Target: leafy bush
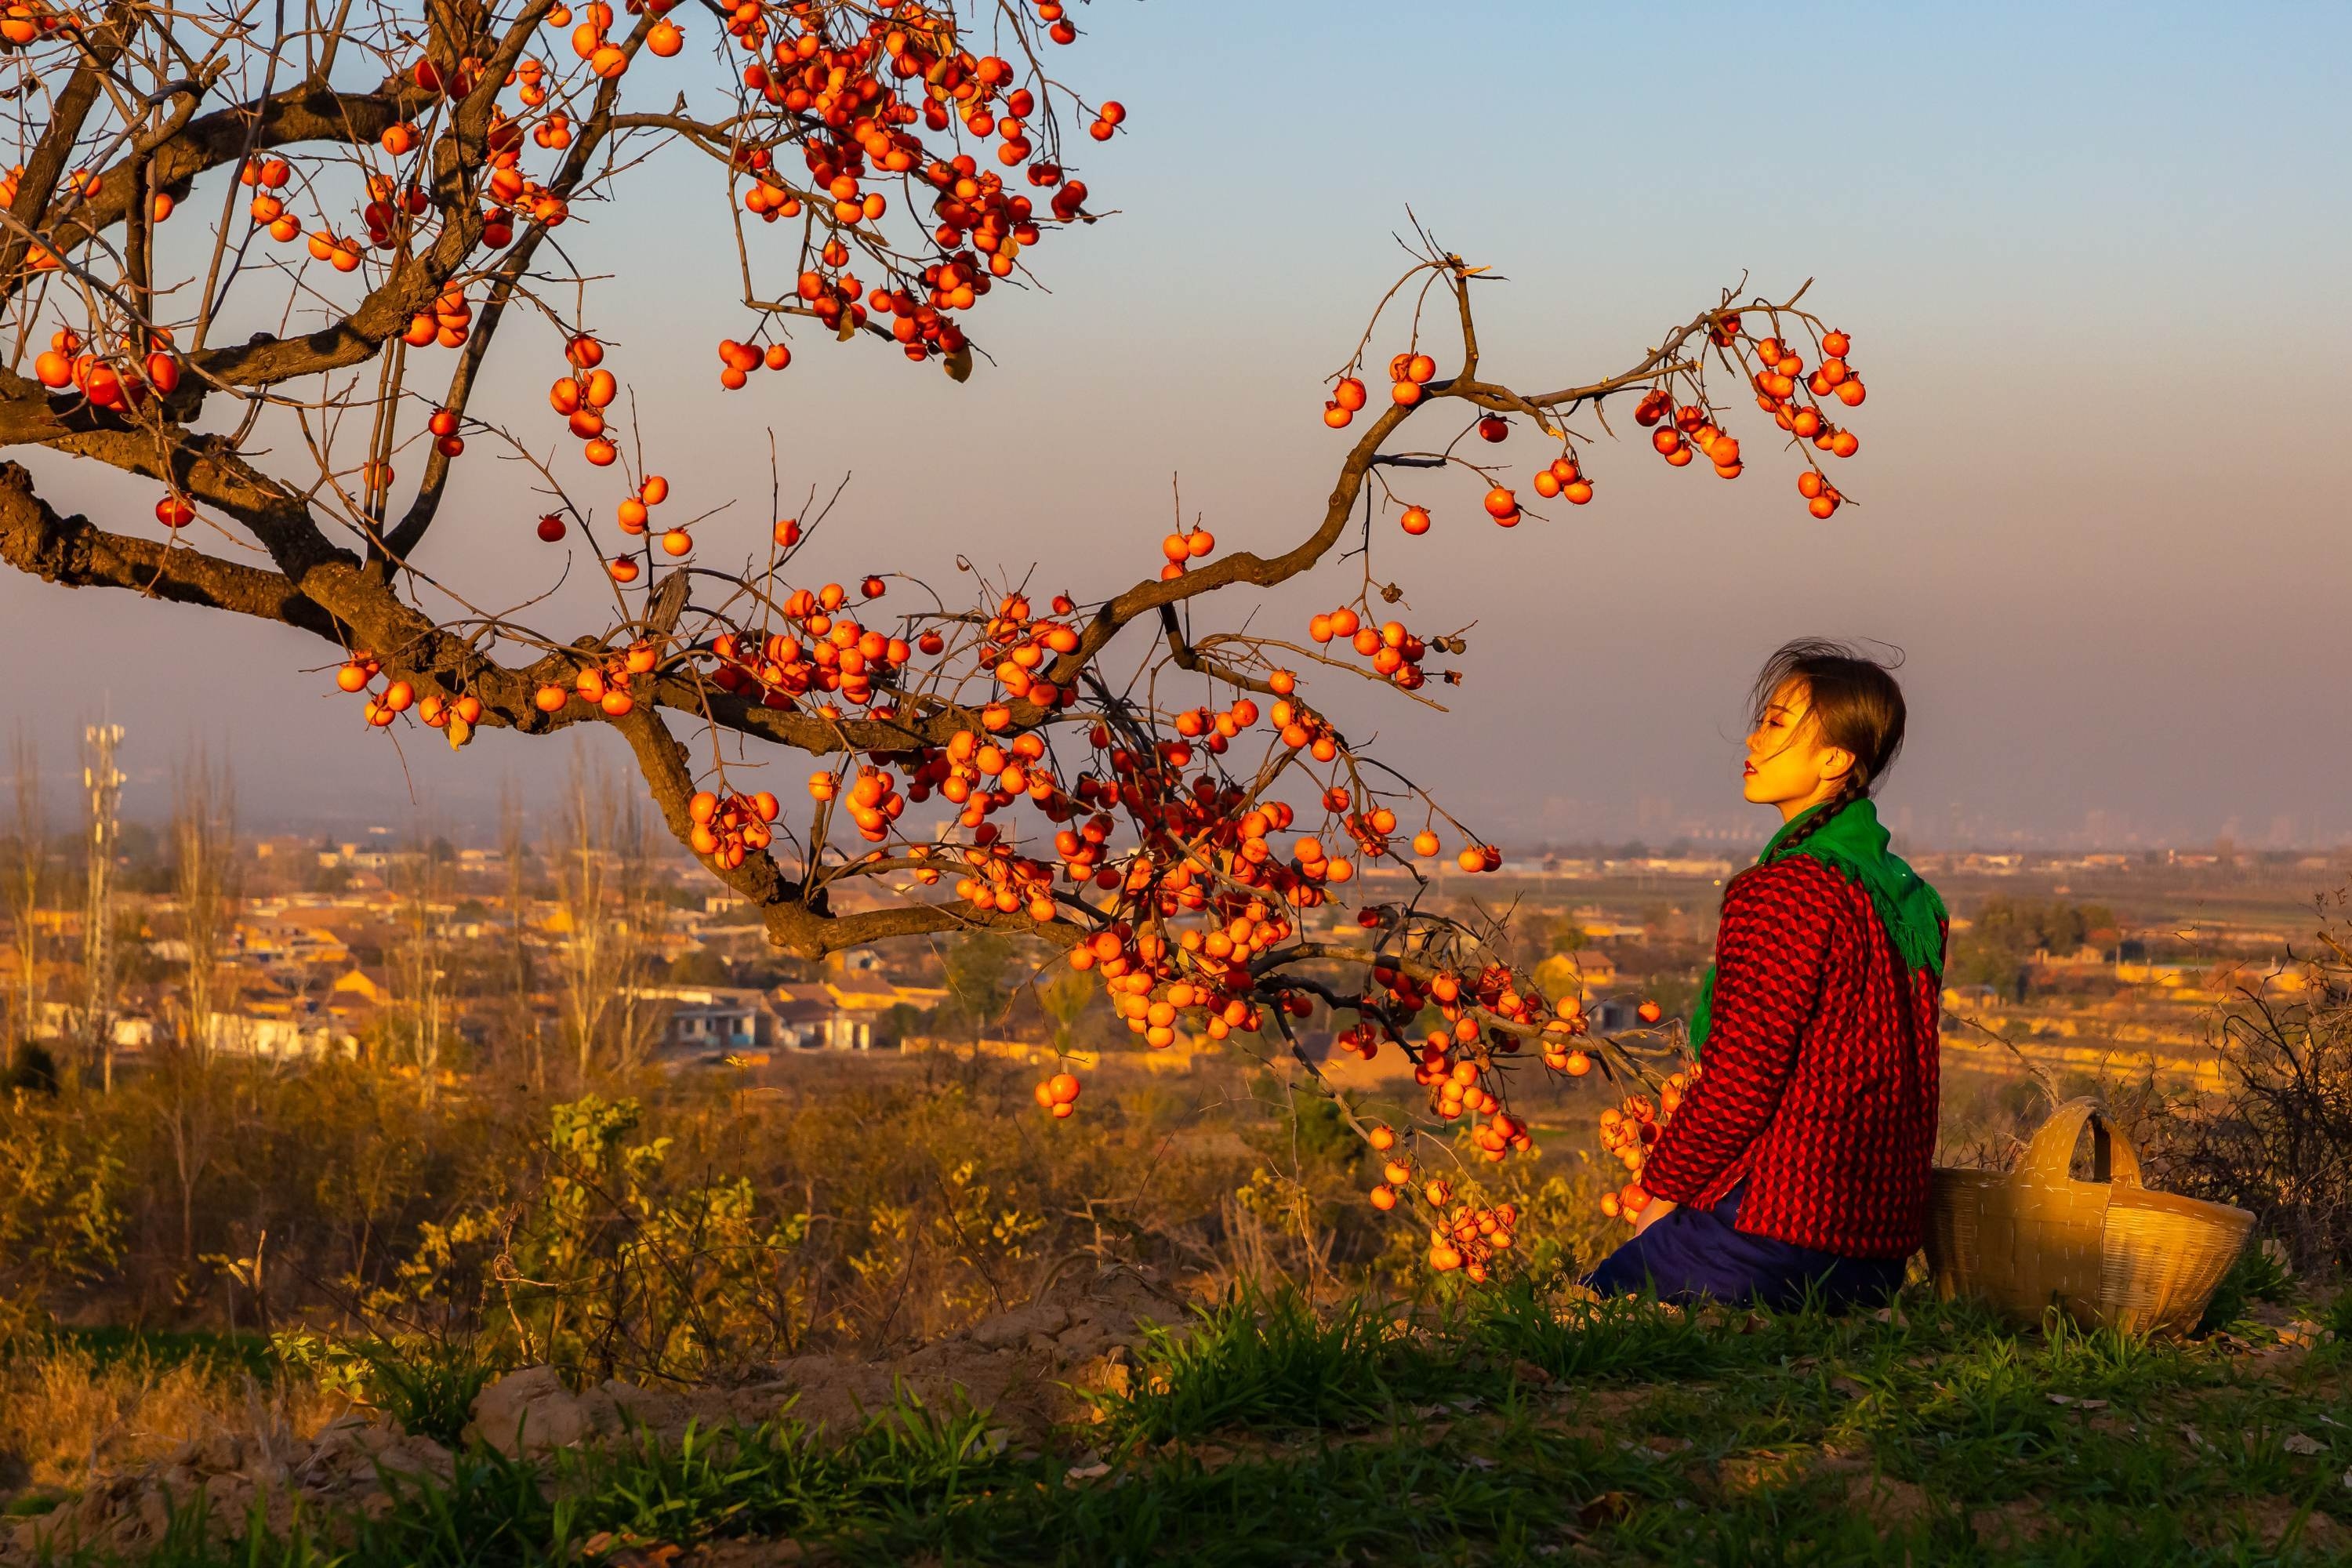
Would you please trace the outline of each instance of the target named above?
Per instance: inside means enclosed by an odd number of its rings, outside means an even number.
[[[2227,1082],[2219,1098],[2149,1122],[2153,1174],[2170,1190],[2235,1205],[2255,1213],[2259,1233],[2283,1241],[2295,1268],[2306,1271],[2352,1264],[2352,925],[2334,921],[2319,933],[2318,950],[2258,989],[2244,991],[2218,1015],[2214,1045]]]
[[[551,1108],[550,1136],[536,1156],[507,1173],[503,1183],[447,1219],[420,1224],[416,1248],[363,1303],[371,1319],[414,1321],[432,1307],[463,1306],[459,1319],[482,1335],[482,1353],[450,1363],[448,1373],[396,1394],[437,1413],[466,1378],[492,1363],[549,1363],[599,1378],[619,1372],[660,1378],[709,1374],[721,1359],[760,1352],[776,1344],[789,1307],[776,1290],[783,1262],[804,1233],[806,1215],[765,1219],[750,1181],[739,1175],[669,1181],[673,1138],[635,1139],[644,1117],[639,1101],[589,1096]]]
[[[64,1289],[100,1279],[121,1258],[124,1223],[120,1187],[121,1163],[111,1136],[58,1112],[49,1096],[18,1089],[0,1097],[0,1342],[46,1326],[53,1299]]]

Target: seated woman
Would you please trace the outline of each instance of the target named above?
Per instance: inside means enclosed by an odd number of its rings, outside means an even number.
[[[1603,1295],[1654,1290],[1662,1299],[1792,1306],[1811,1297],[1834,1310],[1894,1291],[1923,1235],[1938,1112],[1938,1021],[1947,921],[1939,896],[1893,854],[1870,798],[1903,744],[1906,710],[1900,689],[1886,668],[1840,644],[1803,640],[1784,646],[1766,665],[1754,688],[1754,728],[1747,742],[1746,799],[1778,807],[1784,820],[1752,868],[1732,879],[1724,895],[1715,964],[1701,985],[1689,1036],[1702,1068],[1643,1164],[1636,1232],[1584,1281]]]

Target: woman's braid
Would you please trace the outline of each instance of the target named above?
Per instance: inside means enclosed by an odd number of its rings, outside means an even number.
[[[1848,770],[1837,792],[1780,846],[1777,856],[1785,856],[1795,851],[1804,841],[1828,825],[1831,820],[1848,805],[1864,797],[1868,789],[1858,766]]]

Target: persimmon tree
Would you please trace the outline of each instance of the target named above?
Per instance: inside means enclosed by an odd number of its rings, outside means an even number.
[[[1348,435],[1327,504],[1283,552],[1220,552],[1207,530],[1180,527],[1130,584],[982,584],[977,601],[885,608],[898,561],[852,584],[805,582],[797,554],[820,517],[763,523],[758,560],[723,563],[630,426],[625,279],[595,279],[566,252],[566,227],[631,212],[649,158],[706,160],[727,195],[740,298],[709,309],[722,388],[781,399],[818,353],[868,344],[967,379],[990,300],[1097,216],[1067,154],[1119,134],[1126,114],[1056,74],[1078,28],[1056,0],[862,5],[845,0],[384,0],[340,6],[8,0],[0,25],[0,98],[19,145],[0,193],[0,279],[7,312],[0,443],[81,458],[153,486],[153,521],[61,515],[21,463],[0,464],[0,557],[39,578],[276,621],[334,646],[356,725],[433,728],[460,748],[485,726],[538,737],[603,724],[624,739],[664,824],[795,953],[972,928],[1034,933],[1106,984],[1122,1018],[1155,1047],[1183,1027],[1285,1037],[1318,1001],[1349,1016],[1343,1048],[1412,1050],[1435,1125],[1468,1119],[1488,1160],[1530,1146],[1499,1069],[1523,1050],[1558,1072],[1642,1068],[1643,1041],[1593,1039],[1574,995],[1548,1001],[1477,927],[1414,893],[1359,908],[1351,941],[1307,927],[1373,862],[1494,871],[1501,859],[1399,769],[1356,748],[1307,686],[1364,678],[1419,701],[1461,641],[1403,625],[1371,565],[1436,526],[1517,525],[1535,505],[1594,500],[1585,446],[1625,411],[1666,462],[1738,478],[1749,461],[1717,395],[1755,402],[1815,517],[1841,504],[1821,462],[1856,449],[1836,421],[1864,398],[1843,337],[1801,306],[1721,292],[1614,373],[1527,390],[1489,376],[1473,310],[1485,274],[1416,229],[1406,268],[1329,383],[1324,423]],[[483,453],[527,466],[548,505],[514,521],[608,584],[602,624],[546,631],[511,605],[548,585],[467,583],[446,521]],[[1480,1272],[1511,1223],[1417,1177],[1395,1130],[1359,1127],[1395,1162],[1374,1200],[1433,1205],[1433,1263]],[[1346,578],[1298,642],[1243,629],[1255,593],[1340,562]],[[497,342],[552,374],[549,410],[483,407],[476,389]],[[818,763],[799,805],[738,782],[747,761],[784,750]],[[1505,467],[1499,445],[1517,432],[1543,442],[1539,467]],[[1038,1087],[1046,1110],[1071,1115],[1079,1086],[1063,1074]]]

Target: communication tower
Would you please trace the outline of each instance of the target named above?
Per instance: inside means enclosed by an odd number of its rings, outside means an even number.
[[[111,890],[120,831],[119,816],[121,792],[125,777],[115,765],[116,749],[125,731],[120,724],[102,723],[86,727],[84,734],[84,783],[89,798],[87,898],[84,914],[84,962],[88,990],[83,1019],[86,1050],[102,1062],[104,1088],[110,1092],[113,1063],[113,1017],[115,988]]]

